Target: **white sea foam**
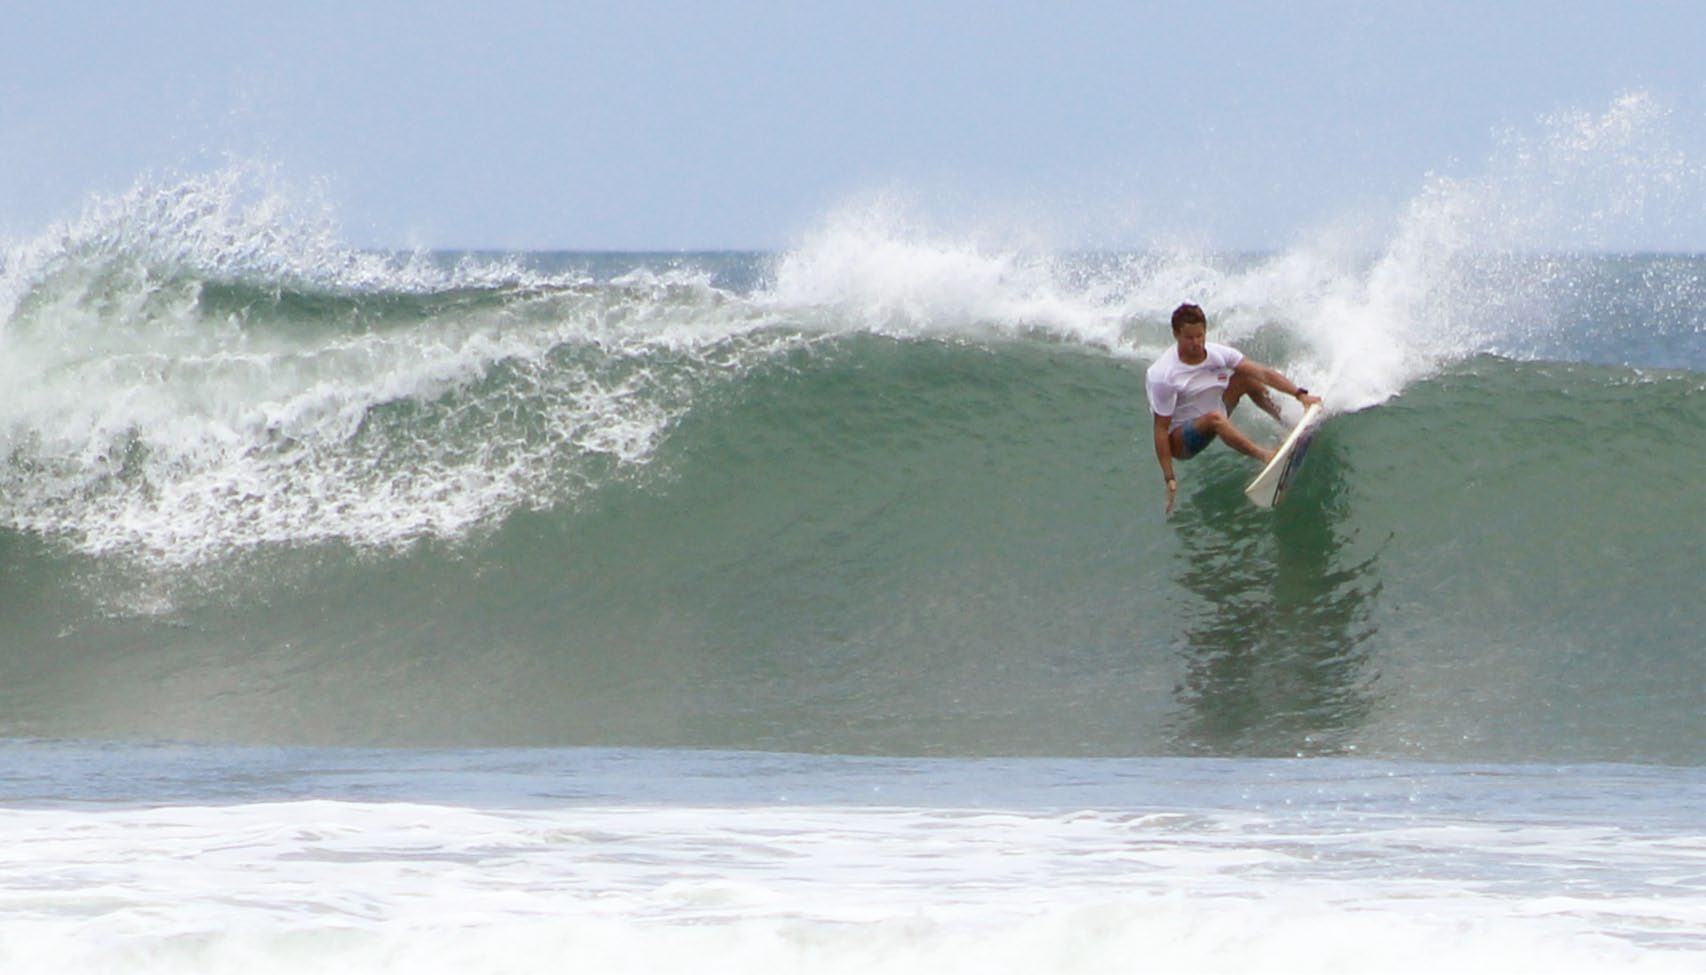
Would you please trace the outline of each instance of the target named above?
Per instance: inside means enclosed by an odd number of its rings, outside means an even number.
[[[113,969],[153,972],[300,971],[533,972],[573,966],[596,971],[1068,972],[1149,971],[1578,972],[1695,970],[1706,905],[1685,886],[1621,893],[1605,877],[1638,876],[1644,863],[1675,877],[1698,876],[1706,848],[1672,835],[1651,841],[1529,822],[1520,829],[1403,817],[1280,819],[1249,810],[1179,815],[903,807],[558,805],[512,809],[398,802],[308,800],[188,806],[0,811],[1,966],[21,973]],[[1524,878],[1571,874],[1585,857],[1601,880],[1581,894]],[[1508,880],[1500,863],[1526,864]]]

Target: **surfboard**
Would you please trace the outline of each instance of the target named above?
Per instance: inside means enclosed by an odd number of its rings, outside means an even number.
[[[1322,405],[1315,404],[1306,408],[1302,417],[1290,432],[1269,462],[1244,491],[1255,505],[1266,508],[1274,506],[1282,500],[1301,466],[1323,418]]]

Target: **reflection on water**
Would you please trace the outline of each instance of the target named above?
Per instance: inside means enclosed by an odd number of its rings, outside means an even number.
[[[1255,755],[1336,754],[1354,748],[1354,734],[1373,708],[1375,675],[1370,664],[1371,610],[1381,588],[1374,568],[1379,552],[1352,563],[1352,539],[1337,526],[1347,523],[1346,460],[1327,434],[1314,443],[1309,463],[1286,502],[1270,512],[1252,507],[1242,495],[1243,477],[1213,472],[1213,483],[1182,504],[1173,521],[1184,545],[1176,578],[1189,594],[1180,601],[1186,673],[1174,694],[1179,707],[1169,727],[1176,746],[1187,753]]]

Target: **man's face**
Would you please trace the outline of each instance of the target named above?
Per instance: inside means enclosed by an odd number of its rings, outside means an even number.
[[[1189,323],[1176,330],[1176,336],[1180,358],[1187,363],[1199,362],[1206,354],[1206,338],[1207,326],[1203,323]]]

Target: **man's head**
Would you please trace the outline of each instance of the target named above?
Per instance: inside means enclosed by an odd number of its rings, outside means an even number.
[[[1207,326],[1206,317],[1201,308],[1194,304],[1187,303],[1179,306],[1173,313],[1171,321],[1172,332],[1177,343],[1181,360],[1189,364],[1199,363],[1206,354],[1206,336]]]

